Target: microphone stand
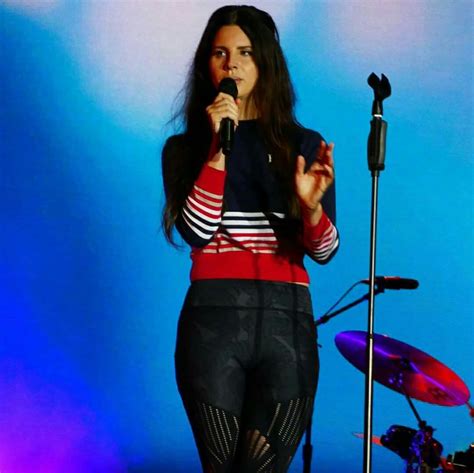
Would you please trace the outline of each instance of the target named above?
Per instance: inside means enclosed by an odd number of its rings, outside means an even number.
[[[374,99],[372,107],[372,118],[368,143],[368,166],[372,176],[372,193],[371,216],[370,246],[368,324],[366,343],[366,357],[365,396],[364,431],[364,458],[363,473],[372,473],[372,447],[373,387],[374,313],[375,283],[376,237],[378,197],[378,179],[380,171],[384,170],[385,150],[385,143],[387,124],[383,119],[383,100],[391,95],[391,87],[387,77],[383,74],[380,80],[373,72],[368,78],[368,83],[374,92]]]
[[[373,72],[368,78],[368,84],[374,91],[374,99],[372,107],[372,118],[368,144],[368,166],[372,176],[372,195],[371,218],[369,280],[369,293],[357,300],[333,313],[325,315],[316,321],[316,326],[324,323],[340,313],[366,300],[369,300],[368,317],[368,326],[366,344],[366,364],[367,368],[365,380],[365,404],[364,427],[364,466],[363,473],[372,473],[372,442],[373,384],[373,361],[374,307],[375,295],[385,291],[382,287],[375,289],[376,280],[375,275],[376,233],[377,218],[378,180],[381,171],[385,169],[385,142],[387,127],[387,122],[383,120],[383,100],[391,95],[391,88],[388,78],[383,74],[380,80]],[[311,460],[312,454],[311,435],[312,415],[306,433],[306,439],[303,449],[303,473],[310,473]]]

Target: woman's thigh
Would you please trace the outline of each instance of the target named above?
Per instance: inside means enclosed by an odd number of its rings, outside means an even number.
[[[253,341],[252,320],[252,314],[245,310],[215,307],[195,307],[182,311],[178,326],[178,333],[175,356],[176,375],[178,386],[182,397],[190,397],[227,411],[239,418],[245,391],[246,381],[246,368],[252,355],[251,346]]]

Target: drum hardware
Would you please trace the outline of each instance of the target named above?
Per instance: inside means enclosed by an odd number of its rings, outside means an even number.
[[[373,435],[372,438],[372,442],[374,445],[383,446],[381,439],[379,436]],[[358,432],[354,432],[351,434],[358,438],[363,440],[364,438],[364,433]]]
[[[452,471],[460,473],[474,473],[474,442],[469,445],[466,451],[458,451],[453,454],[449,454],[443,463],[444,471]]]
[[[382,445],[395,453],[405,461],[407,466],[407,472],[417,472],[424,469],[431,469],[436,468],[440,465],[441,461],[442,446],[440,442],[433,438],[433,428],[423,423],[418,431],[408,427],[393,424],[381,438]]]

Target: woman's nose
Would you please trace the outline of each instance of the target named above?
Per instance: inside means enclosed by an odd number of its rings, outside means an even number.
[[[227,56],[227,62],[226,60],[225,66],[226,70],[232,70],[238,67],[238,63],[236,55],[230,54]]]

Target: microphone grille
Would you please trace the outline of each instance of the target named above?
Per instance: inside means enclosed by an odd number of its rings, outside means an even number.
[[[237,98],[238,92],[237,86],[235,80],[229,77],[226,77],[220,81],[218,89],[218,92],[222,92],[232,96],[235,100]]]

